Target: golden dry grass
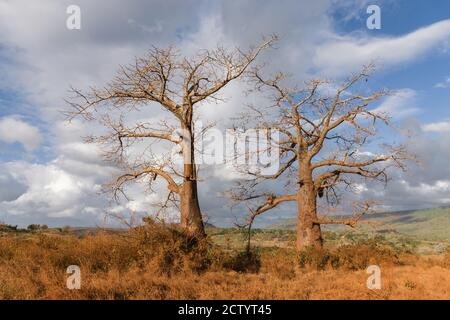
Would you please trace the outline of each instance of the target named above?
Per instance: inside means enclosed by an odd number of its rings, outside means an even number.
[[[351,246],[336,248],[329,248],[323,252],[306,252],[300,257],[290,248],[266,248],[249,256],[244,253],[227,251],[209,243],[192,243],[174,229],[166,229],[150,225],[124,233],[100,233],[82,238],[61,234],[5,235],[0,238],[0,299],[450,299],[450,255],[422,257],[404,253],[395,253],[385,248],[376,248],[368,246]],[[365,270],[366,264],[378,263],[382,270],[382,290],[369,290],[366,286],[367,275]],[[82,287],[79,291],[66,289],[66,267],[73,264],[81,266]]]

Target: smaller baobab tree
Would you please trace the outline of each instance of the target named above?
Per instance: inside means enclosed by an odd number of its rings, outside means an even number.
[[[296,244],[299,251],[310,246],[322,248],[321,224],[341,224],[353,227],[364,214],[371,210],[371,202],[360,203],[355,206],[357,208],[348,219],[334,218],[327,218],[318,214],[318,199],[323,197],[329,205],[336,204],[343,191],[351,191],[363,179],[370,179],[384,182],[388,182],[389,168],[393,167],[405,170],[404,162],[408,157],[404,145],[373,144],[379,130],[379,123],[389,126],[389,119],[387,115],[372,108],[372,103],[391,93],[385,90],[363,94],[357,91],[368,91],[366,83],[374,68],[373,64],[369,65],[339,84],[323,79],[308,81],[303,89],[293,88],[282,84],[288,79],[284,74],[280,73],[271,78],[265,78],[261,73],[261,68],[253,68],[252,74],[258,91],[265,92],[273,103],[266,107],[250,106],[250,112],[245,115],[257,120],[256,127],[277,130],[281,136],[275,143],[280,155],[279,169],[274,174],[264,175],[257,171],[245,170],[246,179],[240,181],[231,193],[231,198],[239,202],[244,201],[251,212],[246,224],[249,228],[256,217],[286,202],[295,202],[297,209],[297,237]],[[286,187],[278,187],[276,192],[272,192],[273,188],[268,188],[268,183],[280,185],[284,182]],[[364,151],[370,146],[372,151]]]
[[[205,233],[198,197],[197,184],[198,178],[195,154],[196,131],[193,124],[197,118],[197,109],[200,104],[220,102],[223,98],[219,95],[229,83],[242,77],[261,52],[273,44],[275,36],[265,40],[258,46],[245,51],[238,48],[229,50],[222,47],[212,50],[204,50],[192,57],[182,57],[177,49],[171,48],[152,48],[145,57],[138,58],[129,66],[121,66],[113,80],[102,88],[92,87],[85,92],[78,89],[72,89],[73,97],[67,100],[71,107],[69,114],[70,118],[79,117],[87,121],[95,120],[108,130],[106,134],[92,137],[88,141],[100,144],[104,153],[105,158],[120,169],[120,173],[110,185],[116,200],[122,195],[126,197],[125,187],[134,182],[144,182],[153,193],[160,184],[153,186],[160,180],[167,185],[167,198],[161,202],[161,208],[175,206],[180,212],[181,226],[189,236],[203,237]],[[174,155],[173,149],[179,150]]]

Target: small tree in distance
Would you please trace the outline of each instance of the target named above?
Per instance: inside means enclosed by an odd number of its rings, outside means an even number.
[[[256,217],[272,209],[285,202],[295,202],[297,209],[297,235],[296,246],[299,251],[309,246],[322,248],[321,224],[338,224],[354,226],[364,214],[370,210],[372,204],[368,201],[358,205],[356,211],[347,219],[327,218],[318,214],[318,198],[326,197],[327,201],[335,204],[339,198],[338,188],[343,185],[347,190],[363,179],[372,179],[388,182],[388,168],[393,167],[405,170],[404,160],[409,158],[403,145],[383,145],[383,152],[370,152],[362,150],[371,143],[370,138],[377,135],[378,122],[389,126],[389,119],[386,114],[371,110],[371,103],[389,94],[386,89],[366,94],[358,93],[358,87],[366,83],[374,68],[371,63],[339,85],[323,79],[309,81],[303,89],[291,88],[283,85],[287,75],[279,73],[272,78],[264,78],[259,67],[254,69],[252,73],[258,90],[267,93],[273,104],[265,108],[252,106],[248,114],[252,119],[256,119],[258,127],[276,129],[282,135],[276,145],[280,151],[280,167],[276,173],[269,175],[244,170],[246,177],[231,193],[231,199],[240,202],[245,202],[250,209],[250,216],[247,220],[246,226],[250,228]],[[288,192],[279,193],[268,191],[267,184],[285,178]]]
[[[197,169],[194,154],[194,147],[196,139],[194,128],[197,106],[204,102],[217,102],[222,99],[217,95],[231,82],[243,76],[249,66],[263,50],[271,46],[276,37],[272,37],[263,41],[260,45],[245,52],[239,49],[229,50],[219,47],[214,50],[204,50],[193,58],[181,57],[178,51],[172,48],[152,48],[145,57],[139,58],[132,64],[120,68],[115,78],[103,88],[91,88],[87,93],[77,89],[71,89],[74,95],[68,102],[72,108],[69,113],[71,118],[79,116],[86,120],[96,120],[109,130],[108,134],[94,137],[89,141],[102,144],[105,158],[121,168],[121,174],[115,178],[111,186],[115,199],[121,194],[125,196],[124,186],[132,182],[143,181],[153,191],[154,180],[162,179],[167,185],[167,196],[161,205],[164,209],[173,203],[180,211],[181,226],[187,234],[202,238],[205,234],[197,191]],[[170,118],[152,122],[145,121],[139,115],[148,110],[158,111],[161,107]],[[174,145],[179,145],[182,161],[181,169],[178,167],[170,153]],[[145,143],[145,148],[141,155],[131,159],[129,155],[137,143]],[[135,118],[130,121],[130,117],[134,112]],[[155,142],[160,144],[158,152]]]

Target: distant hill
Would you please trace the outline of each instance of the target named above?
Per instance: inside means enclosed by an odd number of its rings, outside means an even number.
[[[450,242],[450,208],[435,208],[437,209],[417,210],[378,213],[367,215],[362,220],[363,222],[370,221],[375,221],[377,225],[368,225],[364,223],[360,225],[360,231],[380,233],[383,234],[395,234],[405,236],[413,237],[419,240],[434,241],[439,241]],[[267,228],[272,229],[286,229],[291,230],[296,228],[296,219],[286,219]],[[345,226],[324,226],[325,230],[339,231],[345,229]]]

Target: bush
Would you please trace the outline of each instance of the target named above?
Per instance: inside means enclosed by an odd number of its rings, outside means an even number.
[[[29,224],[27,228],[29,232],[30,231],[34,231],[47,230],[48,228],[48,226],[44,224],[45,225],[35,224],[30,224],[30,226]]]
[[[136,228],[131,233],[135,240],[134,244],[138,250],[139,259],[141,264],[151,261],[158,273],[169,275],[180,272],[184,270],[192,271],[196,273],[200,273],[208,269],[212,262],[212,247],[207,239],[199,239],[186,235],[179,227],[161,224],[148,218],[145,220],[146,225]]]
[[[30,231],[35,231],[39,230],[40,226],[37,224],[32,224],[28,225],[27,229]]]
[[[223,268],[239,272],[258,273],[261,267],[261,263],[260,254],[258,251],[248,251],[246,250],[232,254],[225,258],[223,264]]]
[[[392,250],[388,248],[379,247],[372,245],[345,245],[332,249],[317,249],[313,247],[308,247],[300,253],[298,258],[300,267],[304,268],[308,267],[319,270],[324,270],[329,268],[334,269],[360,270],[365,269],[370,265],[375,264],[388,263],[399,264],[400,262],[397,254]]]
[[[278,279],[285,280],[291,279],[295,278],[296,274],[296,251],[289,248],[282,248],[272,247],[261,250],[261,272],[265,273],[274,274]]]
[[[72,228],[69,226],[67,225],[65,226],[61,229],[60,230],[62,233],[67,234],[71,232]]]
[[[0,232],[16,232],[18,231],[18,227],[17,225],[15,226],[10,225],[2,223],[0,225]]]

